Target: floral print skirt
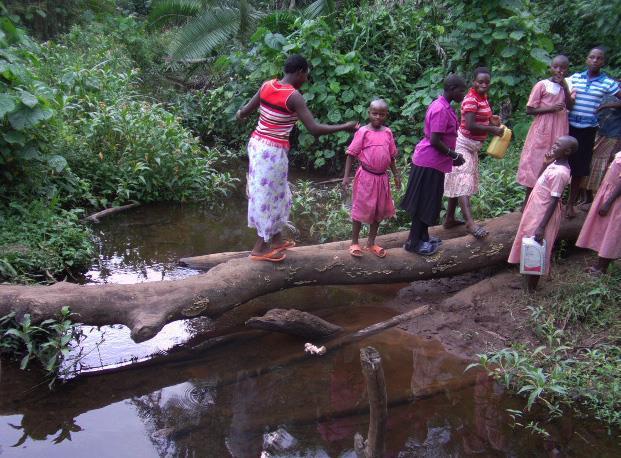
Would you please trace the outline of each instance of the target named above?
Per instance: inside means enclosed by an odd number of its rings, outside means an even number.
[[[265,242],[269,242],[273,236],[279,233],[287,223],[292,203],[291,194],[288,183],[288,148],[261,138],[251,137],[247,148],[249,159],[249,169],[247,186],[248,202],[248,227],[255,228],[259,237],[263,238]]]

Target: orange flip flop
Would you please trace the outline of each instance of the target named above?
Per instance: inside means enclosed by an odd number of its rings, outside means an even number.
[[[280,262],[286,258],[286,254],[283,253],[279,250],[273,250],[263,255],[251,255],[249,256],[251,260],[256,261]]]
[[[273,251],[279,251],[277,252],[283,251],[296,246],[296,242],[292,240],[288,240],[286,241],[280,245],[272,248]]]
[[[370,251],[376,255],[377,257],[382,258],[386,257],[386,250],[378,245],[374,245],[370,247],[365,248],[369,251]]]
[[[363,255],[362,249],[361,248],[359,244],[352,244],[349,248],[349,252],[351,256],[356,257],[362,257]]]

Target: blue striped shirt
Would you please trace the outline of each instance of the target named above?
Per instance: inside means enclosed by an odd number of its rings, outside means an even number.
[[[616,81],[609,77],[605,73],[601,73],[595,78],[588,78],[588,70],[581,73],[576,73],[571,76],[571,80],[572,90],[576,90],[576,98],[575,103],[569,114],[569,123],[574,127],[581,128],[598,126],[597,109],[606,95],[615,95],[619,90],[619,86]]]

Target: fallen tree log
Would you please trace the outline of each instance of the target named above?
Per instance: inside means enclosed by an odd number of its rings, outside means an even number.
[[[178,261],[181,265],[199,270],[209,270],[217,265],[233,259],[245,258],[249,256],[250,251],[243,251],[239,252],[225,252],[182,258]],[[409,231],[401,231],[401,232],[379,235],[376,239],[376,243],[385,248],[395,248],[402,247],[407,239]],[[304,252],[322,250],[347,250],[351,244],[350,240],[331,242],[318,245],[301,246],[288,250],[288,252]],[[450,229],[446,229],[441,226],[434,226],[429,229],[430,235],[446,240],[467,235],[466,227],[462,225]],[[366,245],[367,239],[365,238],[360,241],[362,246]],[[490,219],[483,222],[484,225],[494,220]]]
[[[246,321],[245,325],[250,328],[276,332],[280,332],[299,336],[308,339],[312,339],[326,337],[334,334],[342,330],[341,326],[336,325],[309,313],[293,309],[288,310],[282,309],[271,309],[261,317],[253,317]]]
[[[113,207],[103,210],[84,218],[84,221],[89,221],[95,223],[99,223],[101,219],[112,214],[128,210],[136,207],[141,204],[138,202],[133,202],[133,203],[122,206],[117,207]]]
[[[81,322],[92,325],[123,324],[129,326],[133,340],[143,341],[152,337],[168,322],[200,316],[217,317],[256,297],[284,289],[308,285],[395,283],[451,276],[506,262],[520,217],[516,213],[504,215],[488,222],[489,236],[482,240],[466,236],[445,241],[438,253],[430,257],[423,257],[409,253],[400,248],[387,249],[387,258],[381,259],[368,254],[361,258],[352,258],[346,250],[321,250],[290,251],[284,263],[253,262],[247,259],[234,259],[215,267],[206,273],[175,281],[126,285],[79,285],[60,282],[51,286],[24,286],[0,285],[0,317],[14,311],[19,315],[30,313],[35,321],[53,317],[64,306],[69,306]],[[576,239],[584,219],[584,214],[572,220],[564,221],[559,232],[559,238]]]

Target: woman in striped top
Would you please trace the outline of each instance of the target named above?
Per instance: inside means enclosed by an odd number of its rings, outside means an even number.
[[[277,262],[285,260],[284,250],[295,245],[293,241],[281,241],[281,231],[288,220],[291,203],[291,195],[288,184],[288,167],[289,135],[297,120],[301,120],[312,135],[317,136],[343,131],[354,131],[357,125],[355,121],[337,125],[329,125],[317,123],[298,89],[307,81],[309,70],[307,61],[301,55],[292,55],[286,61],[284,67],[285,77],[264,82],[252,99],[236,113],[236,119],[243,120],[258,108],[259,118],[257,126],[248,143],[249,166],[248,181],[248,226],[257,229],[257,239],[250,255],[250,259]]]
[[[455,214],[457,203],[459,203],[465,222],[467,230],[476,238],[483,238],[488,234],[487,230],[474,222],[471,211],[470,197],[478,192],[479,182],[478,153],[489,134],[502,136],[505,128],[499,127],[501,119],[493,114],[487,98],[487,94],[491,81],[491,71],[483,66],[475,69],[472,87],[463,100],[461,106],[461,122],[458,132],[455,151],[463,156],[465,162],[461,166],[453,167],[451,172],[445,174],[444,195],[449,198],[444,226],[446,229],[465,223],[456,219]]]

